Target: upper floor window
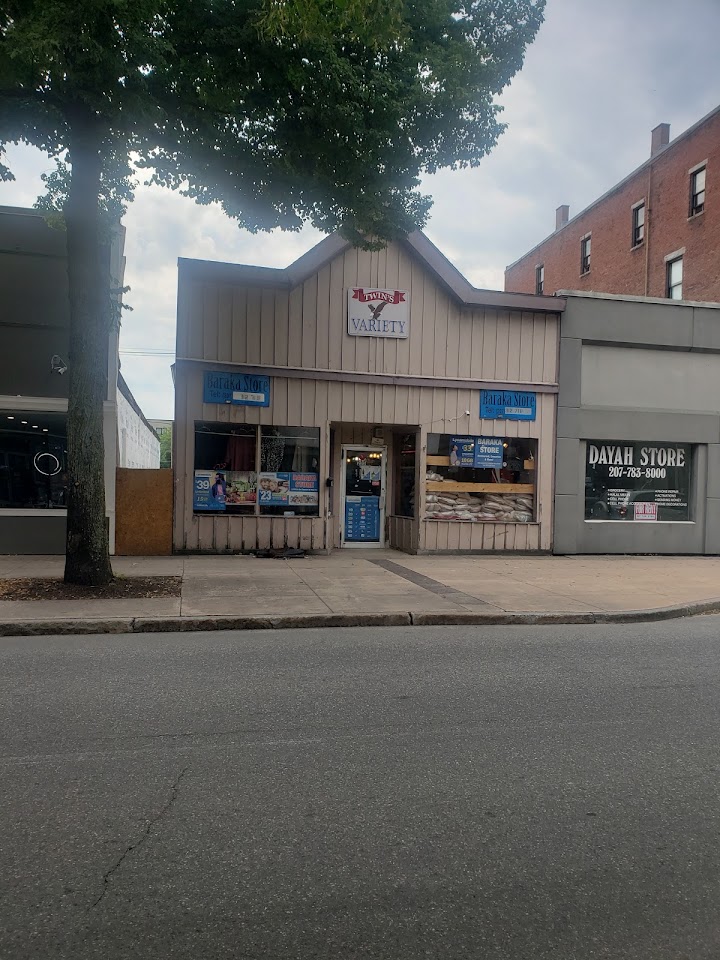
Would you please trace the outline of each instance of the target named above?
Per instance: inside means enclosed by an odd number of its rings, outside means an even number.
[[[666,293],[667,297],[674,300],[682,300],[683,264],[683,257],[681,256],[667,262],[667,270]]]
[[[703,212],[705,204],[705,195],[706,169],[704,166],[690,173],[690,207],[689,214],[691,217]]]
[[[535,272],[535,291],[537,295],[543,295],[544,291],[544,264],[536,265]]]
[[[581,274],[585,274],[590,271],[591,251],[591,236],[589,235],[581,239]]]
[[[634,247],[643,244],[645,232],[645,205],[644,201],[633,207],[632,213],[632,246]]]

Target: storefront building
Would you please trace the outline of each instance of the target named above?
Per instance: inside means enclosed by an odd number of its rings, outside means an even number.
[[[567,293],[562,323],[556,476],[554,551],[560,553],[685,554],[720,554],[720,305],[594,294]]]
[[[66,241],[64,232],[50,227],[38,210],[0,206],[0,282],[2,289],[2,308],[0,312],[0,554],[64,554],[66,537],[67,461],[67,419],[69,376],[69,318]],[[106,392],[103,403],[105,504],[110,546],[114,550],[117,431],[118,331],[112,329],[108,336]],[[124,267],[123,249],[124,233],[120,229],[111,247],[111,272],[121,286]]]
[[[174,550],[192,552],[236,552],[289,546],[318,551],[340,548],[388,546],[411,552],[478,551],[550,551],[552,543],[553,480],[561,298],[476,290],[420,232],[381,251],[360,251],[334,235],[284,270],[190,260],[179,260],[174,461],[175,477]]]

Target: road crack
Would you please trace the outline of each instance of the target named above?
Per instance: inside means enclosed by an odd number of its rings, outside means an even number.
[[[179,773],[172,784],[171,796],[158,813],[148,821],[145,830],[135,842],[128,845],[116,861],[103,876],[103,887],[99,896],[91,906],[91,910],[96,908],[103,900],[108,890],[110,880],[128,856],[134,851],[140,848],[149,838],[154,827],[167,815],[177,799],[180,784],[188,768],[184,767]]]

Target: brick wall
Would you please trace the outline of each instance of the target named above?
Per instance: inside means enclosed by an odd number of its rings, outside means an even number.
[[[505,291],[535,293],[535,266],[542,263],[545,269],[545,294],[565,289],[660,297],[666,296],[666,255],[684,248],[683,300],[720,301],[720,110],[688,135],[671,144],[649,164],[607,197],[573,220],[508,269],[505,275]],[[705,212],[689,220],[690,169],[707,159]],[[643,199],[647,202],[645,241],[637,247],[631,247],[632,206]],[[592,235],[591,270],[584,277],[580,273],[580,241],[588,232]]]

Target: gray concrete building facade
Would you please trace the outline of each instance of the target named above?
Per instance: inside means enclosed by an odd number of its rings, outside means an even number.
[[[561,291],[567,302],[561,325],[555,485],[554,553],[720,554],[720,305]]]

